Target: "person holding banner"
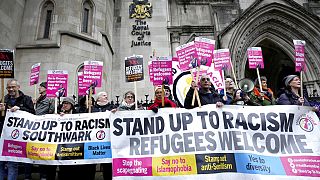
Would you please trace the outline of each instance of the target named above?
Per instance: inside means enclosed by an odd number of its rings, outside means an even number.
[[[85,165],[60,165],[59,168],[59,180],[82,179],[91,180],[93,180],[95,179],[95,164],[87,164]],[[71,97],[65,97],[62,102],[62,106],[60,111],[60,115],[62,116],[66,114],[77,114],[77,113],[74,106],[75,106],[75,102],[73,98]]]
[[[120,105],[119,104],[118,110],[121,111],[133,110],[137,109],[135,107],[135,94],[131,91],[129,91],[125,93],[124,98],[124,99]]]
[[[32,114],[35,114],[35,110],[33,104],[32,98],[31,97],[26,95],[21,91],[20,90],[20,86],[19,82],[15,79],[10,79],[12,80],[8,80],[6,90],[7,88],[8,93],[4,98],[4,102],[5,104],[0,103],[0,111],[6,111],[8,109],[13,112],[20,110],[28,112]],[[17,179],[18,175],[18,163],[14,162],[6,162],[0,161],[0,180],[2,180],[5,176],[5,166],[7,163],[8,176],[8,180],[12,180]],[[5,118],[5,114],[4,112],[4,116],[1,116],[0,125],[0,129],[2,132],[3,123]]]
[[[233,98],[235,91],[234,81],[230,76],[226,76],[225,82],[226,96],[224,96],[224,89],[220,91],[220,96],[222,97],[223,103],[228,105],[231,104],[232,104]]]
[[[201,105],[214,104],[216,104],[217,107],[221,107],[224,105],[220,96],[212,87],[213,87],[209,76],[204,74],[204,75],[201,76],[200,81],[199,97],[200,99]],[[197,102],[196,100],[194,106],[192,106],[192,100],[194,91],[197,86],[195,82],[193,81],[189,90],[186,96],[184,103],[184,107],[187,109],[191,109],[199,106]]]
[[[93,107],[92,112],[103,112],[108,111],[115,112],[117,107],[109,102],[108,100],[108,96],[107,92],[99,92],[97,95],[96,102],[94,106]],[[112,179],[112,164],[110,163],[103,163],[105,164],[101,164],[103,168],[103,176],[105,180],[110,179]],[[130,98],[131,100],[131,97]]]
[[[148,109],[149,110],[151,110],[155,113],[157,113],[159,108],[168,107],[177,107],[175,103],[167,98],[168,97],[164,97],[164,106],[162,106],[162,88],[161,86],[157,86],[155,90],[155,97],[154,104],[151,105]]]
[[[54,112],[55,107],[54,106],[54,102],[46,96],[47,82],[41,82],[38,89],[39,93],[40,96],[35,100],[34,99],[35,109],[35,114],[38,115],[53,114]],[[40,175],[40,179],[55,180],[56,174],[56,167],[58,166],[52,165],[40,165],[39,167]],[[30,165],[29,168],[26,168],[26,172],[25,173],[27,177],[28,175],[28,179],[31,179],[31,169],[32,165]],[[29,165],[25,166],[28,167],[28,166]]]
[[[275,105],[276,104],[275,99],[273,93],[273,92],[269,87],[268,89],[267,83],[267,79],[265,76],[261,76],[260,78],[261,80],[261,84],[263,92],[260,92],[259,83],[258,77],[255,81],[255,86],[250,94],[250,98],[251,98],[253,102],[262,106],[273,105]]]
[[[301,87],[301,82],[299,76],[295,75],[289,75],[285,77],[285,85],[286,89],[284,93],[280,95],[280,96],[277,101],[277,104],[280,105],[299,105],[310,106],[310,105],[307,99],[298,94]],[[302,93],[301,91],[300,93]]]

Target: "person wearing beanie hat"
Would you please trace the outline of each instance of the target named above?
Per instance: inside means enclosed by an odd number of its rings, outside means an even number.
[[[284,93],[280,95],[280,96],[277,101],[277,104],[280,105],[299,105],[310,106],[310,104],[308,101],[305,97],[301,97],[300,94],[303,92],[299,92],[301,87],[301,83],[300,78],[296,75],[290,75],[286,76],[284,81],[285,83],[286,89]]]
[[[254,104],[264,106],[271,105],[275,105],[276,103],[275,99],[273,94],[274,94],[272,90],[269,88],[268,87],[267,83],[267,79],[265,76],[261,76],[260,79],[261,80],[262,92],[260,92],[260,87],[259,80],[257,77],[255,81],[255,86],[250,94],[250,98]]]
[[[202,106],[203,105],[212,104],[216,104],[217,107],[221,107],[225,104],[222,103],[222,100],[219,94],[213,89],[212,84],[208,75],[205,74],[201,76],[199,84],[200,84],[200,88],[198,92],[199,94],[199,98]],[[187,93],[184,103],[184,107],[187,109],[191,109],[197,107],[199,107],[197,100],[195,100],[194,106],[192,106],[192,102],[193,96],[194,91],[197,86],[195,82],[193,81],[189,90]]]
[[[62,106],[60,110],[60,115],[69,114],[74,114],[75,112],[75,102],[73,98],[71,97],[65,97],[62,102]]]
[[[223,102],[222,100],[223,103],[228,105],[232,104],[233,100],[233,95],[235,92],[235,86],[233,78],[229,77],[231,76],[226,76],[225,81],[226,92],[226,96],[224,96],[225,92],[224,94],[224,89],[221,90],[220,93],[219,93],[222,98]]]
[[[154,102],[149,108],[148,106],[148,110],[152,110],[153,112],[157,113],[159,108],[168,107],[177,107],[175,103],[167,98],[168,97],[164,97],[164,106],[162,106],[162,94],[163,94],[162,90],[162,86],[157,86],[155,89],[155,97]]]

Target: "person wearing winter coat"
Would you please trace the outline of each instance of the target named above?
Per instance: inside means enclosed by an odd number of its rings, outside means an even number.
[[[216,104],[217,107],[221,107],[224,105],[220,96],[212,87],[212,84],[210,80],[209,76],[205,75],[202,75],[201,79],[200,77],[200,88],[198,92],[201,105],[214,104]],[[184,107],[187,109],[191,109],[197,107],[199,107],[197,100],[196,99],[193,107],[192,104],[192,100],[194,91],[197,86],[195,82],[192,82],[191,86],[186,96],[184,103]]]
[[[149,107],[148,106],[148,110],[152,110],[153,112],[157,113],[159,108],[170,107],[177,107],[175,103],[167,98],[168,97],[164,97],[164,106],[162,106],[162,89],[159,85],[159,87],[156,87],[155,92],[155,99],[153,104]]]
[[[284,93],[280,95],[280,96],[277,101],[277,104],[280,105],[299,105],[310,106],[310,104],[306,98],[307,97],[302,97],[300,96],[301,92],[299,92],[301,87],[301,83],[300,78],[296,75],[287,75],[289,76],[285,77],[285,85],[286,89]]]

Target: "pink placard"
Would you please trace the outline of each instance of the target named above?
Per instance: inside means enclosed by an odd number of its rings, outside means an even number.
[[[152,61],[149,61],[148,64],[148,68],[149,72],[150,82],[153,82],[153,74],[152,65]]]
[[[147,157],[143,158],[114,158],[112,163],[113,165],[113,176],[152,176],[152,158],[150,157]]]
[[[168,84],[169,85],[173,83],[172,70],[172,59],[168,57],[169,58],[156,58],[162,60],[156,60],[152,61],[152,65],[153,81],[153,85],[155,86],[164,84]]]
[[[64,70],[48,70],[47,79],[47,97],[65,97],[67,96],[68,78],[68,72]]]
[[[248,48],[247,52],[248,56],[249,66],[250,69],[254,69],[258,68],[262,69],[264,68],[264,64],[263,60],[262,51],[261,47],[252,47]]]
[[[30,79],[30,86],[37,84],[38,84],[39,80],[40,68],[40,63],[36,63],[38,64],[34,64],[31,68]]]
[[[215,50],[214,53],[214,69],[218,71],[223,70],[227,70],[231,67],[230,62],[231,64],[230,59],[230,54],[229,49],[218,49],[220,50]]]
[[[179,61],[180,68],[183,72],[184,71],[197,67],[198,57],[198,55],[197,55],[194,41],[193,41],[178,47],[177,48],[176,50]]]
[[[101,87],[102,85],[102,78],[103,62],[99,61],[85,61],[84,63],[83,80],[84,85],[86,86]]]
[[[295,71],[298,72],[305,71],[305,41],[299,40],[293,40],[295,48]]]
[[[88,87],[84,86],[83,81],[83,72],[78,72],[78,95],[81,96],[86,95],[87,88]]]
[[[195,45],[196,51],[198,58],[198,65],[211,66],[212,61],[213,57],[213,53],[215,46],[215,41],[210,39],[200,37],[196,37],[195,40]]]

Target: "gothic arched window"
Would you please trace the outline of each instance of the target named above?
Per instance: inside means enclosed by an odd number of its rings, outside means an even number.
[[[94,7],[91,1],[89,0],[85,0],[82,7],[82,16],[81,31],[82,33],[86,33],[91,34],[92,30],[93,20],[93,13]]]
[[[53,16],[54,6],[53,2],[49,0],[44,3],[41,8],[41,12],[40,21],[38,29],[38,36],[37,34],[38,39],[49,39],[50,35],[51,28]]]

